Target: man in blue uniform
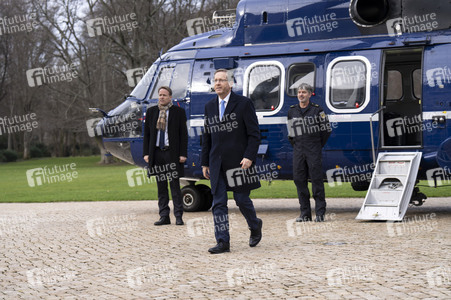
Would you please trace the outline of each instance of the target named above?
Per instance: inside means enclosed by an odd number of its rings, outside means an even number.
[[[300,205],[301,215],[295,220],[298,222],[304,222],[312,220],[310,201],[310,195],[308,187],[308,178],[311,177],[313,197],[315,201],[315,208],[316,216],[315,221],[323,223],[326,209],[326,204],[323,178],[322,161],[322,149],[326,143],[331,133],[331,128],[327,118],[322,108],[318,105],[310,102],[313,90],[310,85],[303,83],[298,87],[298,96],[299,104],[291,106],[288,112],[288,125],[289,139],[293,147],[293,174],[294,182],[296,186]]]

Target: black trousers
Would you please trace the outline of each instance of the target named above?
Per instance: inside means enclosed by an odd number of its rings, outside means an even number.
[[[174,213],[175,217],[182,217],[183,213],[183,207],[181,191],[180,187],[180,183],[178,173],[175,177],[176,170],[174,170],[174,166],[178,165],[178,162],[171,161],[170,152],[161,150],[157,147],[155,151],[155,169],[161,171],[154,175],[157,181],[158,193],[158,199],[159,213],[160,217],[168,217],[170,214],[169,202],[168,183],[169,182],[174,208]]]
[[[293,172],[294,182],[296,186],[300,205],[301,217],[311,219],[311,214],[310,195],[308,187],[308,177],[310,177],[312,184],[312,191],[315,202],[315,211],[317,216],[319,215],[323,216],[326,211],[326,204],[323,177],[322,162],[321,153],[311,153],[307,154],[294,151],[293,160]]]

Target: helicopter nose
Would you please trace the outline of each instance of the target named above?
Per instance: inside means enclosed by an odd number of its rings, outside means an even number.
[[[138,153],[140,148],[142,149],[142,140],[140,146],[138,145],[142,135],[143,114],[141,104],[131,100],[127,100],[110,112],[99,121],[95,126],[96,138],[98,138],[104,149],[114,156],[122,160],[132,164],[137,164],[137,159],[141,164],[142,157],[138,154],[133,154],[134,152]]]

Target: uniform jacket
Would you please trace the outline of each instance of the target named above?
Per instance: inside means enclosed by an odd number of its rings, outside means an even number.
[[[319,105],[310,102],[306,109],[303,113],[298,103],[291,106],[288,112],[288,127],[289,139],[295,150],[296,151],[321,153],[321,149],[326,143],[331,133],[331,128],[327,117],[323,110]]]
[[[244,173],[242,178],[233,178],[240,181],[230,182],[231,178],[226,176],[234,172],[235,176],[240,176],[241,162],[243,158],[250,159],[253,163],[251,168],[255,166],[260,140],[260,131],[257,118],[253,104],[250,99],[231,92],[230,98],[225,110],[223,119],[219,121],[219,110],[218,97],[211,100],[205,105],[205,131],[203,135],[202,146],[202,166],[206,166],[210,168],[210,176],[212,192],[215,192],[219,176],[225,175],[227,180],[227,189],[239,192],[248,191],[260,187],[260,181],[254,176],[251,178]]]
[[[187,124],[186,125],[187,120],[185,110],[173,104],[169,110],[168,123],[168,128],[169,150],[171,158],[171,162],[175,162],[179,177],[184,176],[184,165],[179,162],[179,157],[182,156],[187,157],[187,145],[188,141]],[[143,156],[149,155],[149,164],[150,173],[153,174],[152,169],[154,166],[154,155],[156,146],[157,130],[156,126],[159,113],[158,104],[147,109],[143,142]]]

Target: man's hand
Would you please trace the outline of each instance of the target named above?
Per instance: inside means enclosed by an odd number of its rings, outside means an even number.
[[[210,179],[210,171],[209,167],[203,166],[202,167],[203,175],[206,179]]]
[[[181,156],[179,158],[180,163],[184,163],[187,159],[187,157]]]
[[[247,169],[252,165],[252,161],[246,158],[243,158],[241,162],[240,163],[242,169]]]
[[[149,155],[146,155],[143,157],[146,163],[149,163]]]

